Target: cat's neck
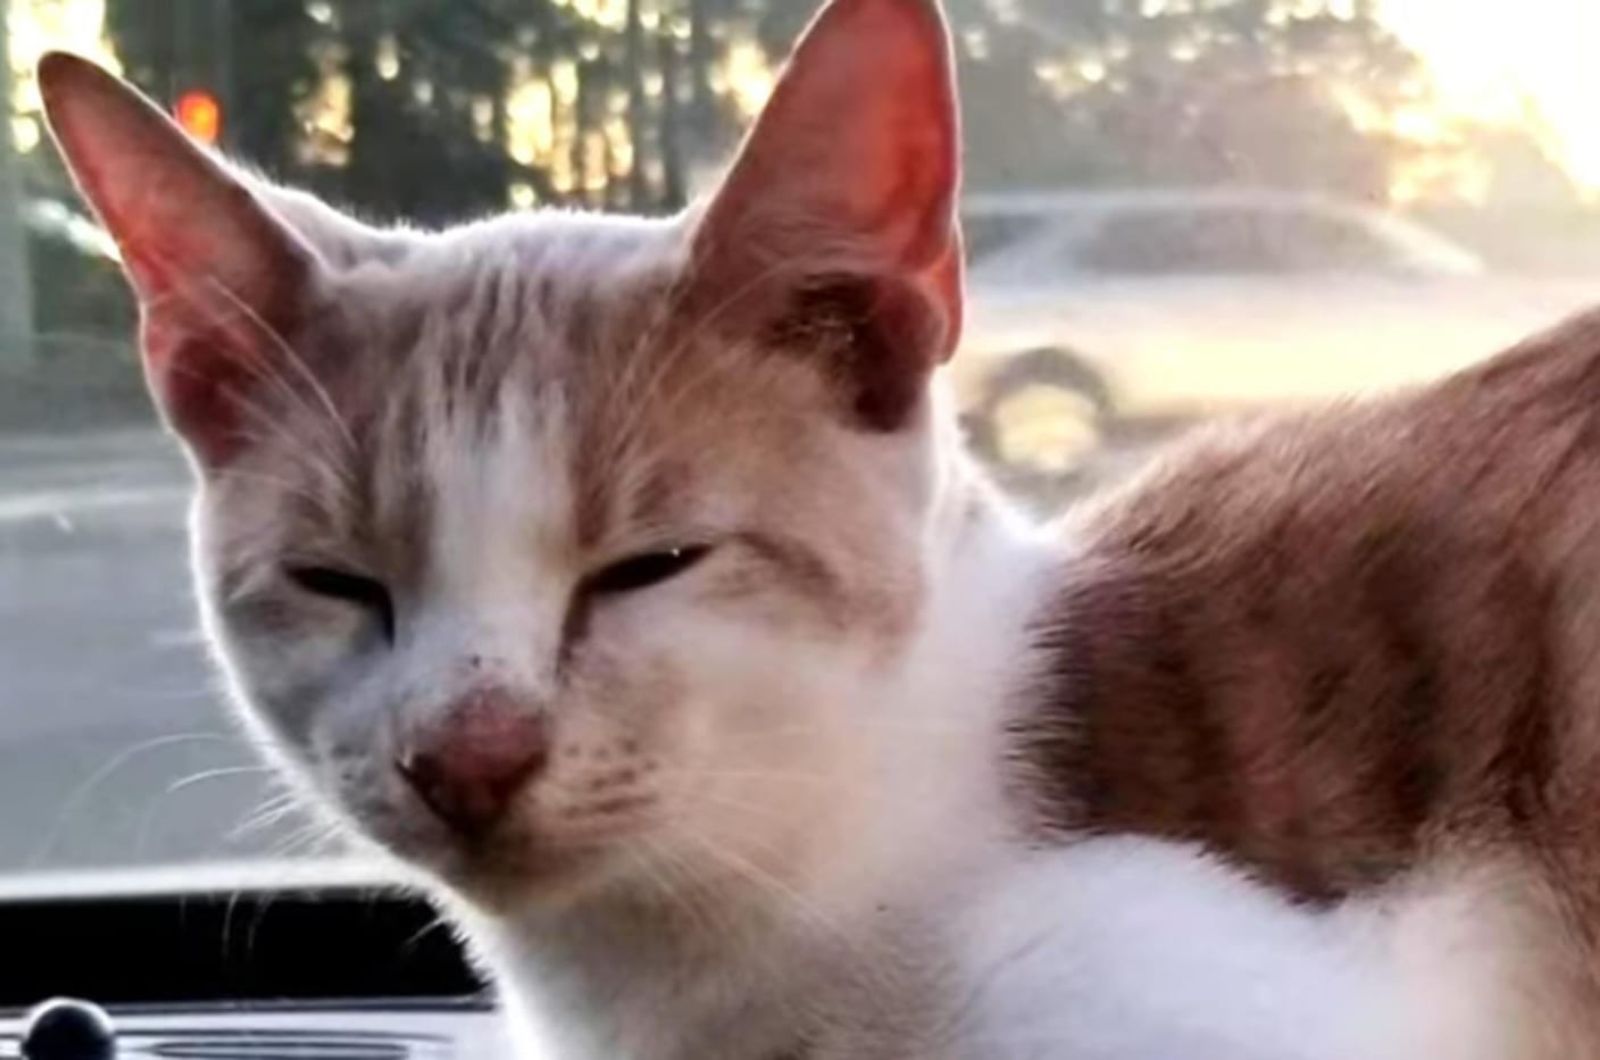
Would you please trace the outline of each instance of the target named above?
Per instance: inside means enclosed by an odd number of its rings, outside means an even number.
[[[639,901],[629,897],[482,931],[520,1004],[548,1013],[562,1057],[626,1056],[649,1060],[708,1055],[785,1056],[821,1009],[851,1055],[878,1055],[868,1041],[904,1046],[908,1035],[932,1025],[928,1007],[953,988],[941,964],[950,904],[1013,834],[1005,791],[1003,713],[1021,678],[1027,653],[1026,626],[1056,558],[1041,534],[1004,502],[955,446],[939,454],[938,494],[921,540],[927,597],[917,632],[891,678],[866,701],[848,705],[860,718],[861,756],[838,787],[851,793],[834,806],[797,806],[797,812],[838,815],[821,856],[798,878],[688,902]]]

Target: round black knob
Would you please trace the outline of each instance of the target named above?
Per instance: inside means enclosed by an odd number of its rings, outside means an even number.
[[[21,1045],[21,1054],[24,1060],[116,1060],[116,1043],[112,1023],[104,1011],[90,1003],[66,999],[55,999],[36,1006],[26,1017]]]

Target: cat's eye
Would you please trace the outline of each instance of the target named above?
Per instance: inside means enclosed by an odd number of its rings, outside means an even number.
[[[308,566],[297,566],[285,568],[285,574],[289,581],[304,592],[314,595],[351,604],[368,612],[379,621],[386,640],[393,641],[395,632],[395,611],[392,597],[385,585],[376,579],[332,568]]]
[[[598,596],[619,595],[641,591],[669,581],[683,574],[703,560],[711,552],[708,546],[693,546],[637,555],[605,567],[585,579],[584,587],[589,594]]]

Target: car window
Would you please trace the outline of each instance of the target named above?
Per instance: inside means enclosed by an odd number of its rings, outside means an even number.
[[[0,0],[0,86],[9,108],[0,128],[0,808],[0,875],[295,857],[338,849],[331,832],[300,816],[226,712],[189,587],[186,535],[189,469],[151,411],[135,343],[138,322],[110,242],[82,205],[51,147],[32,66],[47,49],[74,50],[127,77],[199,139],[374,221],[439,226],[507,210],[556,209],[675,216],[713,185],[777,81],[779,65],[821,0]],[[962,84],[971,281],[964,334],[943,378],[972,447],[1021,506],[1051,514],[1125,478],[1170,440],[1215,419],[1436,379],[1596,300],[1600,274],[1600,67],[1590,56],[1593,4],[1567,0],[1248,0],[1085,2],[1058,0],[947,0]],[[1439,269],[1439,282],[1372,290],[1327,282],[1334,273],[1393,271],[1402,261],[1386,235],[1400,222],[1441,261],[1484,262],[1482,269]],[[1271,278],[1275,292],[1242,306],[1234,285],[1186,283],[1198,276]],[[982,268],[1020,247],[1015,269]]]
[[[969,259],[975,266],[982,266],[997,257],[1037,238],[1043,230],[1051,227],[1054,219],[1047,215],[1018,213],[1014,214],[968,214],[963,221],[964,246]]]
[[[1341,219],[1308,213],[1284,211],[1214,210],[1187,212],[1177,208],[1169,211],[1121,214],[1108,217],[1080,247],[1070,250],[1075,266],[1093,273],[1144,275],[1229,273],[1266,275],[1322,271],[1384,271],[1399,265],[1393,250],[1367,230]]]

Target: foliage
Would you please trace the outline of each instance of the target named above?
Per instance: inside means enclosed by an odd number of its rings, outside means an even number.
[[[221,85],[227,97],[230,147],[277,174],[379,214],[439,222],[535,202],[654,211],[676,209],[733,143],[748,112],[728,85],[731,55],[753,44],[776,65],[820,4],[814,0],[109,0],[110,32],[134,79],[168,99],[186,78]],[[1394,114],[1428,105],[1429,82],[1418,60],[1383,28],[1373,0],[945,0],[956,30],[967,120],[969,179],[973,186],[1241,184],[1311,190],[1384,201],[1404,170],[1425,171],[1444,154],[1535,164],[1538,150],[1470,130],[1446,146],[1396,136]]]
[[[232,0],[111,0],[108,11],[111,34],[132,78],[159,98],[171,98],[190,81],[212,87],[225,97],[228,146],[273,173],[378,214],[436,223],[498,211],[512,202],[567,203],[650,212],[674,208],[686,198],[686,163],[724,144],[738,125],[726,100],[709,86],[726,53],[732,0],[681,0],[661,6],[648,0],[587,4],[532,0]]]
[[[1276,0],[949,0],[947,7],[956,30],[965,101],[970,179],[974,185],[1177,185],[1234,183],[1330,191],[1381,199],[1391,169],[1409,148],[1392,137],[1358,124],[1357,114],[1384,112],[1426,88],[1419,62],[1383,29],[1369,0],[1337,5]],[[768,46],[781,51],[803,23],[802,5],[772,5],[764,24]]]

